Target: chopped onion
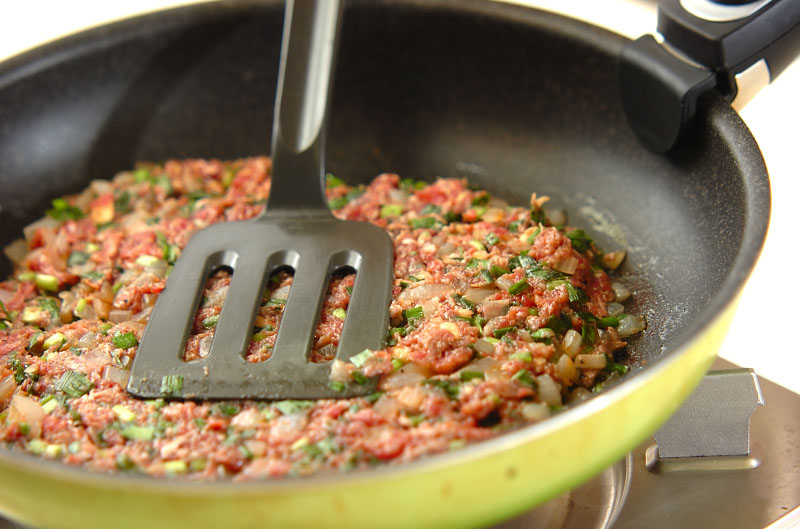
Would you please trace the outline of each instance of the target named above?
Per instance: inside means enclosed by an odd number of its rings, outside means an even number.
[[[156,277],[161,279],[165,278],[169,269],[169,264],[165,260],[161,259],[156,259],[156,260],[148,264],[144,267],[144,271],[151,274]]]
[[[485,222],[494,223],[502,222],[505,217],[505,212],[503,208],[497,207],[489,207],[481,216],[481,220]]]
[[[529,402],[521,405],[519,409],[523,418],[529,421],[539,421],[550,417],[551,413],[549,406],[543,403],[537,403]]]
[[[608,315],[614,317],[622,315],[624,312],[624,307],[622,304],[615,302],[610,302],[607,306]]]
[[[42,429],[42,423],[46,414],[38,402],[31,398],[16,393],[11,400],[8,410],[7,423],[24,423],[29,426],[28,436],[32,438],[36,438],[40,437]]]
[[[287,300],[292,285],[285,285],[272,292],[271,297],[272,299]]]
[[[97,314],[94,308],[93,304],[88,303],[83,303],[83,307],[80,307],[80,311],[77,303],[74,311],[74,315],[82,319],[93,319],[97,318]]]
[[[209,335],[201,339],[198,344],[198,355],[202,358],[207,357],[210,351],[211,346],[213,339],[213,335]]]
[[[243,443],[248,452],[254,456],[258,458],[262,457],[266,455],[267,449],[267,444],[266,442],[253,439],[246,439]]]
[[[500,368],[500,363],[495,359],[491,357],[486,357],[475,360],[458,371],[477,372],[484,373],[486,381],[499,380],[505,376],[507,381],[507,376],[503,374]]]
[[[620,337],[627,337],[645,330],[646,324],[644,317],[640,315],[624,315],[621,319],[617,328]]]
[[[570,385],[574,382],[576,374],[576,368],[574,363],[570,357],[566,354],[560,356],[558,361],[555,366],[554,372],[565,385]]]
[[[508,313],[509,307],[509,300],[490,300],[480,304],[480,309],[482,309],[484,316],[487,320],[491,320],[495,318],[503,316]]]
[[[230,285],[225,285],[211,292],[206,302],[205,306],[217,306],[222,304],[227,294],[228,289]]]
[[[408,386],[417,384],[430,376],[431,372],[428,368],[412,362],[404,365],[400,368],[381,380],[380,389],[385,391],[388,390],[399,389]]]
[[[440,246],[436,253],[437,258],[442,258],[447,256],[451,254],[456,251],[457,247],[453,243],[449,242],[446,242]]]
[[[425,318],[429,318],[435,314],[439,307],[438,301],[431,299],[424,301],[420,304],[423,310],[423,314]]]
[[[544,374],[536,377],[539,398],[551,406],[561,405],[562,401],[560,389],[560,385],[554,381],[549,374]]]
[[[582,369],[601,369],[606,368],[607,360],[604,354],[578,354],[575,358],[575,366]]]
[[[70,291],[63,291],[58,294],[58,296],[62,301],[59,310],[60,320],[65,323],[70,323],[73,318],[73,312],[77,304],[77,297]]]
[[[256,427],[261,421],[262,415],[257,409],[251,408],[239,412],[231,421],[231,425],[238,429],[244,430]]]
[[[400,410],[400,403],[394,397],[387,395],[383,395],[374,403],[373,410],[384,418],[393,418]]]
[[[13,375],[8,375],[2,380],[0,380],[0,403],[4,403],[10,400],[13,394],[16,389],[16,384]]]
[[[348,363],[338,359],[334,359],[331,363],[330,379],[335,382],[345,383],[349,382],[351,378],[350,371],[348,367]]]
[[[474,344],[474,349],[479,353],[485,355],[495,354],[495,345],[484,338],[479,338]]]
[[[584,401],[592,397],[591,391],[584,387],[575,387],[570,393],[567,399],[567,404],[576,404]]]
[[[602,256],[602,263],[604,267],[608,269],[613,270],[617,269],[624,259],[626,255],[626,251],[616,251],[607,253]]]
[[[559,208],[547,208],[546,215],[551,224],[555,226],[566,226],[568,218],[566,210]]]
[[[580,350],[582,343],[582,334],[573,329],[569,329],[566,333],[562,342],[562,346],[565,353],[573,360]]]
[[[615,301],[622,303],[629,299],[631,295],[631,291],[627,286],[620,282],[614,282],[611,286],[613,291],[615,295]]]
[[[45,228],[54,228],[59,226],[60,222],[50,217],[46,216],[28,225],[23,228],[23,233],[26,241],[30,241],[33,237],[38,229]]]
[[[437,284],[419,283],[402,291],[398,297],[398,301],[402,304],[409,303],[415,303],[437,297],[443,294],[449,294],[455,291],[452,286],[444,284]]]
[[[130,375],[130,371],[114,366],[106,366],[104,370],[102,378],[105,380],[117,383],[123,389],[127,387]]]
[[[121,323],[127,321],[131,319],[133,315],[132,311],[128,310],[120,310],[116,309],[110,311],[108,315],[108,320],[116,324]]]
[[[516,282],[512,276],[508,275],[504,275],[495,279],[495,284],[503,290],[508,291]]]
[[[17,239],[4,248],[4,253],[14,264],[19,266],[24,260],[29,250],[27,242],[23,239]]]
[[[76,343],[76,347],[81,348],[88,348],[92,347],[95,342],[97,334],[93,332],[87,332],[80,337]]]
[[[567,258],[559,260],[554,266],[555,269],[566,274],[572,274],[576,271],[579,261],[577,257],[573,255]]]
[[[470,288],[465,291],[463,298],[477,305],[483,302],[487,298],[501,291],[497,289],[493,288]]]

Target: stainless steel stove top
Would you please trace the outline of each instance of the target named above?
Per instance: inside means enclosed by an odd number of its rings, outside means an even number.
[[[757,408],[750,421],[750,455],[658,459],[655,438],[651,438],[591,481],[521,516],[499,525],[494,529],[652,529],[671,528],[786,529],[800,526],[800,395],[761,378],[759,399],[763,397],[764,405]],[[725,411],[749,406],[741,394],[720,397],[713,406]],[[0,529],[24,529],[19,525],[0,518]],[[737,366],[719,358],[713,369],[729,369]],[[720,422],[708,418],[708,431]],[[686,432],[682,440],[691,439],[694,432]],[[731,437],[737,434],[729,429],[724,435]],[[663,450],[664,437],[658,436]],[[714,390],[714,396],[725,393]]]

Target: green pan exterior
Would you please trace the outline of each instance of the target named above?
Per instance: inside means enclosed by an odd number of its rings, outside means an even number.
[[[28,457],[10,458],[5,453],[0,461],[0,510],[25,524],[52,529],[86,529],[112,526],[121,529],[191,527],[195,529],[278,527],[287,529],[320,526],[339,528],[407,528],[482,527],[523,512],[592,477],[638,444],[668,418],[696,386],[712,362],[732,319],[733,306],[729,306],[684,350],[668,356],[624,384],[550,420],[497,439],[402,467],[320,479],[293,480],[251,484],[198,484],[98,475],[54,465]]]

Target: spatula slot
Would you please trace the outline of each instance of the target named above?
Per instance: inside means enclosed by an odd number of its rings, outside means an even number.
[[[205,282],[204,287],[194,314],[193,322],[184,348],[183,361],[194,361],[207,357],[210,351],[219,317],[226,298],[233,274],[233,269],[229,266],[224,265],[213,268]]]
[[[352,266],[345,266],[334,270],[330,276],[323,305],[316,328],[310,359],[311,363],[326,363],[332,361],[337,354],[343,328],[345,324],[350,301],[355,283],[357,271]]]
[[[256,363],[269,359],[272,353],[287,299],[291,290],[295,270],[287,266],[281,266],[270,275],[260,302],[258,312],[253,323],[252,334],[245,359],[249,362]]]

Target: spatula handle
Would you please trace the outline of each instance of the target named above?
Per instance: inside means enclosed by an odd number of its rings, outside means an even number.
[[[309,215],[323,214],[330,215],[324,192],[324,133],[336,46],[337,31],[340,14],[340,0],[287,0],[286,5],[272,141],[273,170],[272,185],[268,207],[269,213]]]

